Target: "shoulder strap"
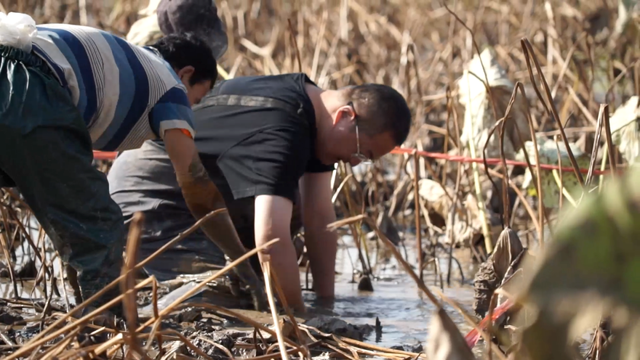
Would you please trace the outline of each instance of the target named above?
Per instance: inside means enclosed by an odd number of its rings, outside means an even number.
[[[193,108],[194,111],[211,106],[246,106],[261,107],[278,108],[283,109],[297,116],[302,115],[303,113],[303,108],[301,103],[296,109],[296,107],[277,99],[268,97],[243,95],[230,95],[226,94],[224,95],[212,95],[205,98]]]

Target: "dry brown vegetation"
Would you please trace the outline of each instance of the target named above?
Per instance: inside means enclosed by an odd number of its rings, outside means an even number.
[[[394,86],[405,95],[415,115],[414,129],[404,147],[470,156],[459,140],[466,108],[459,103],[456,82],[473,56],[489,46],[495,50],[496,59],[510,81],[523,84],[518,96],[526,95],[526,106],[521,109],[528,114],[535,134],[555,140],[561,123],[568,142],[573,142],[586,154],[599,149],[589,167],[598,169],[611,133],[595,137],[607,126],[608,113],[601,112],[601,104],[606,103],[610,114],[632,95],[639,94],[637,29],[633,17],[621,33],[614,30],[618,16],[617,1],[519,1],[455,0],[442,2],[421,0],[339,0],[322,1],[218,0],[216,4],[229,36],[229,49],[219,63],[226,72],[222,77],[304,71],[320,86],[330,88],[373,81]],[[477,260],[486,261],[486,250],[493,248],[501,231],[500,214],[504,208],[501,190],[511,186],[511,197],[522,199],[509,208],[514,220],[506,219],[532,249],[548,221],[557,218],[557,209],[552,207],[543,212],[537,197],[521,189],[523,167],[508,167],[510,182],[501,183],[506,171],[500,164],[474,170],[470,164],[425,158],[414,160],[407,154],[387,156],[368,172],[350,178],[351,169],[342,165],[336,180],[337,208],[346,219],[336,227],[348,229],[364,242],[363,221],[398,258],[392,224],[409,234],[417,222],[425,256],[419,263],[447,253],[450,242],[470,248]],[[69,358],[82,354],[100,353],[102,357],[120,356],[119,347],[139,356],[153,356],[137,342],[147,338],[166,344],[187,343],[193,357],[210,358],[177,332],[152,330],[151,334],[132,331],[135,326],[102,344],[84,345],[75,338],[84,325],[46,307],[35,307],[47,332],[47,341],[13,344],[1,331],[4,354],[14,353],[21,344],[23,356]],[[124,36],[146,3],[139,1],[2,0],[4,10],[30,13],[38,22],[70,22],[99,27]],[[391,352],[331,336],[305,337],[298,334],[278,343],[293,356],[315,346],[323,346],[337,356],[355,358],[359,355],[374,355],[392,358],[410,358],[418,354]],[[20,242],[30,241],[36,249],[41,239],[29,239],[21,229],[26,215],[15,194],[3,189],[3,216],[6,235],[1,237],[5,261]],[[477,225],[466,239],[454,231],[455,223],[478,215],[455,216],[457,209],[470,209],[474,199],[484,205],[489,232]],[[448,202],[438,208],[421,192],[415,174],[423,179],[429,177],[446,190]],[[505,116],[511,92],[493,94],[491,121],[497,122]],[[438,307],[445,301],[465,312],[436,289],[436,297],[408,265],[407,269]],[[438,313],[442,331],[454,345],[459,340],[446,321],[446,314]],[[360,257],[363,274],[375,277],[365,256]],[[47,291],[46,265],[38,273],[39,285]],[[30,306],[30,301],[9,299],[13,305]],[[611,152],[619,168],[626,166],[618,154]],[[548,94],[536,68],[536,62],[548,85]],[[480,198],[473,185],[476,175],[481,186]],[[283,335],[270,330],[272,344]],[[262,360],[267,349],[263,346],[255,355]],[[506,358],[494,345],[493,357]],[[475,326],[477,319],[465,315],[468,322]],[[602,345],[601,338],[594,338],[594,347]],[[391,173],[393,180],[383,180],[384,173]],[[158,323],[159,317],[146,322],[150,326]],[[363,202],[369,217],[361,216]],[[477,157],[482,157],[482,147],[475,149]],[[487,180],[490,173],[498,190]],[[9,262],[10,279],[16,280]],[[169,315],[171,307],[158,315]],[[490,233],[491,241],[481,242]],[[527,135],[529,128],[518,129]],[[564,160],[563,167],[574,165]]]

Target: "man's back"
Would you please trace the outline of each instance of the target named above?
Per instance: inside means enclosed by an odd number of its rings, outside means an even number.
[[[222,195],[244,247],[254,248],[254,196],[261,194],[281,194],[299,205],[298,179],[302,173],[331,171],[334,167],[320,164],[313,153],[315,136],[315,116],[313,106],[304,89],[305,83],[310,82],[304,74],[287,74],[278,76],[243,77],[219,83],[194,109],[194,125],[197,132],[196,144],[206,170]],[[147,141],[141,148],[125,152],[117,158],[109,174],[111,196],[119,205],[127,219],[136,211],[145,211],[145,226],[148,230],[143,236],[143,245],[150,249],[159,246],[193,223],[185,203],[179,197],[179,192],[161,141]],[[295,205],[290,228],[292,236],[301,225],[299,207]],[[261,272],[257,257],[252,257],[251,262],[256,272]],[[219,105],[220,100],[239,101],[239,105]],[[167,212],[172,214],[172,223],[160,220]],[[197,243],[199,238],[195,236],[190,241]],[[273,101],[270,107],[264,101]]]
[[[299,178],[306,172],[324,172],[333,170],[333,166],[320,163],[315,156],[316,120],[313,104],[305,90],[305,84],[313,84],[305,74],[296,73],[271,76],[256,76],[235,78],[218,84],[194,109],[194,126],[199,130],[196,142],[200,156],[209,174],[221,189],[228,186],[235,200],[254,197],[263,194],[284,196],[294,202]]]
[[[89,27],[63,24],[38,25],[38,34],[33,43],[33,51],[46,61],[62,85],[68,89],[74,102],[79,109],[90,134],[94,149],[108,151],[129,149],[140,146],[144,140],[157,137],[160,128],[159,122],[166,119],[153,119],[154,107],[159,101],[186,108],[182,111],[191,111],[184,86],[166,61],[156,52],[151,49],[135,46],[118,37],[101,30]]]

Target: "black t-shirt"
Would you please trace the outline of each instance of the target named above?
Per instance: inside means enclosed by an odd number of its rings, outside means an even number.
[[[285,75],[240,77],[221,82],[194,108],[196,136],[195,140],[204,166],[221,191],[235,200],[263,195],[283,196],[295,202],[299,179],[306,172],[325,172],[334,170],[333,165],[322,164],[315,156],[316,122],[313,105],[304,88],[305,83],[314,83],[303,73],[283,74]],[[216,97],[232,100],[232,104],[213,104]],[[257,96],[263,102],[267,99],[267,104],[254,102]]]

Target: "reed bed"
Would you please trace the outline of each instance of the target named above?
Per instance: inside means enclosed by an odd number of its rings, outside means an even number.
[[[386,156],[365,170],[340,163],[334,181],[334,202],[341,219],[334,227],[342,233],[351,235],[360,253],[356,261],[363,279],[375,279],[377,259],[372,259],[372,245],[388,250],[375,256],[395,257],[439,309],[446,303],[463,314],[466,321],[488,340],[493,329],[478,328],[478,319],[447,297],[438,288],[425,285],[423,271],[431,269],[444,285],[439,259],[447,260],[447,283],[451,283],[453,263],[458,263],[453,248],[468,249],[477,263],[487,261],[504,229],[514,229],[529,249],[543,250],[559,220],[559,209],[580,202],[562,188],[570,175],[587,191],[604,183],[594,181],[599,170],[624,170],[628,165],[612,142],[610,115],[640,89],[638,70],[638,34],[633,11],[627,26],[617,31],[618,3],[614,1],[520,1],[456,0],[444,2],[419,0],[243,1],[215,1],[227,29],[229,48],[220,60],[221,78],[303,71],[321,87],[332,88],[369,82],[390,84],[406,97],[414,114],[414,125],[404,148],[447,155],[437,159],[410,151]],[[380,348],[299,325],[287,311],[286,321],[279,318],[274,305],[279,293],[277,278],[266,278],[274,323],[281,325],[268,328],[228,309],[205,304],[185,304],[186,295],[145,322],[136,320],[135,293],[144,286],[159,286],[153,277],[137,284],[129,275],[143,264],[126,263],[121,278],[122,296],[116,300],[125,303],[125,323],[118,327],[90,325],[98,310],[78,318],[74,314],[84,306],[80,305],[68,313],[52,310],[49,300],[40,305],[23,299],[6,299],[14,305],[33,306],[41,322],[39,334],[23,344],[16,344],[0,331],[1,351],[9,358],[213,358],[178,331],[159,329],[163,318],[190,305],[235,317],[272,336],[271,343],[257,339],[243,347],[255,349],[253,359],[308,357],[319,348],[336,357],[418,358],[425,355]],[[123,36],[141,15],[137,12],[148,4],[142,1],[3,0],[1,10],[28,12],[40,23],[67,22],[99,27]],[[15,189],[2,189],[2,252],[7,276],[16,291],[20,276],[11,262],[20,243],[28,245],[40,260],[36,273],[30,275],[43,294],[63,296],[55,285],[53,264],[60,259],[43,251],[44,233],[34,240],[26,230],[30,213]],[[490,134],[485,143],[465,145],[462,138],[466,110],[457,83],[474,57],[488,47],[492,48],[495,62],[514,85],[506,93],[488,85],[488,63],[475,75],[486,85]],[[539,141],[552,140],[567,151],[568,161],[559,162],[558,207],[544,204],[543,176],[550,171],[542,168]],[[520,165],[512,165],[513,156],[505,153],[505,136],[515,143],[512,132],[533,143],[533,150]],[[430,179],[447,202],[442,208],[421,190]],[[489,161],[487,154],[490,138],[499,140],[499,161]],[[471,236],[461,234],[457,223],[480,219]],[[571,148],[591,155],[587,170],[577,163]],[[225,358],[238,357],[212,339],[198,340],[217,348]],[[134,226],[127,246],[127,260],[135,254],[137,239]],[[415,259],[402,256],[398,249],[409,244],[419,250]],[[109,333],[109,340],[98,344],[85,339],[88,330],[92,336]],[[507,357],[494,343],[486,356]],[[522,188],[527,168],[533,179],[529,190]],[[96,161],[96,166],[108,173],[109,161]],[[525,126],[513,128],[518,110]],[[282,324],[288,321],[295,331],[284,334]],[[233,264],[213,276],[222,276]]]

